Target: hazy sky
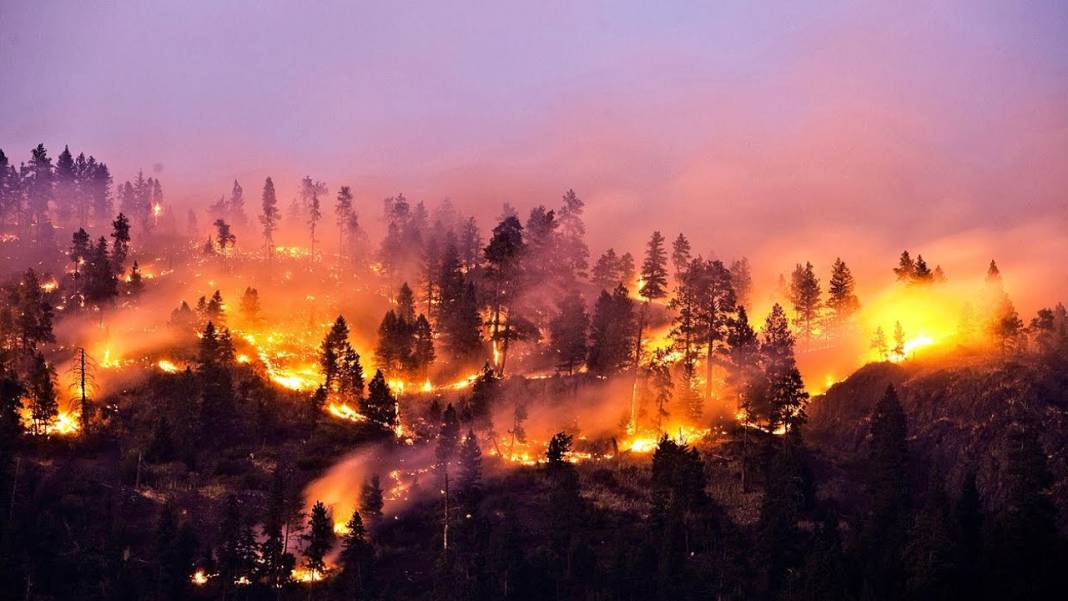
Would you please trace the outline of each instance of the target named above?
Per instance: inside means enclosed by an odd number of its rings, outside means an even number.
[[[64,143],[108,161],[117,180],[157,167],[170,200],[204,203],[228,190],[235,176],[252,192],[271,174],[287,202],[300,175],[309,174],[332,185],[350,184],[375,217],[382,197],[398,190],[428,202],[450,196],[461,208],[480,208],[485,227],[503,200],[524,208],[537,203],[554,204],[570,186],[588,201],[593,245],[638,244],[653,226],[699,238],[698,249],[733,253],[784,248],[782,262],[847,254],[853,240],[894,249],[970,235],[992,240],[1029,239],[1028,228],[1068,229],[1068,3],[1016,2],[843,3],[663,2],[404,3],[221,1],[130,2],[0,2],[0,148],[21,161],[38,141],[57,153]],[[1050,252],[1066,249],[1059,237]]]

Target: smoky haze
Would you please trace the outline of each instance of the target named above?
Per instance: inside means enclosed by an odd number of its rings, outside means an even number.
[[[990,257],[998,257],[1007,275],[1047,302],[1068,274],[1063,264],[1068,180],[1068,61],[1062,47],[1068,9],[1057,3],[950,2],[934,7],[808,7],[803,13],[787,4],[752,7],[740,2],[662,10],[633,3],[494,6],[473,3],[385,7],[341,3],[203,2],[180,3],[5,3],[0,9],[0,147],[19,160],[39,141],[56,154],[65,144],[108,161],[117,182],[132,178],[138,168],[161,179],[169,203],[202,209],[239,179],[253,213],[264,176],[273,176],[284,208],[306,174],[336,187],[351,184],[366,225],[379,218],[381,198],[403,191],[414,200],[437,201],[447,197],[488,230],[503,201],[525,210],[536,203],[555,207],[563,190],[574,188],[585,201],[593,253],[610,245],[636,252],[651,228],[687,233],[704,255],[751,256],[759,285],[772,286],[778,274],[807,258],[826,270],[836,255],[851,261],[863,292],[903,247],[931,255],[951,273],[979,273]],[[298,228],[290,228],[292,243],[302,242]]]

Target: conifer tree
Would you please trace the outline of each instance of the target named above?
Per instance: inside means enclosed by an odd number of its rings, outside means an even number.
[[[914,281],[916,266],[907,250],[902,252],[899,261],[898,267],[894,267],[894,273],[896,274],[898,281],[909,282]]]
[[[713,379],[713,366],[729,352],[726,343],[730,328],[735,316],[737,308],[730,273],[720,260],[711,260],[700,267],[696,282],[697,286],[696,294],[697,298],[695,321],[698,344],[703,345],[705,352],[705,386],[704,397],[707,402],[712,399]]]
[[[258,290],[247,286],[241,299],[240,308],[244,321],[251,325],[258,325],[261,321],[260,314],[261,308],[259,299]]]
[[[383,499],[383,492],[380,483],[380,479],[378,474],[372,474],[370,478],[363,483],[361,493],[360,512],[366,522],[373,528],[376,523],[382,517],[384,504]]]
[[[70,249],[67,256],[74,267],[72,274],[74,281],[74,290],[76,295],[81,293],[82,269],[82,265],[88,262],[91,244],[89,233],[84,231],[80,226],[70,242]]]
[[[626,288],[620,283],[612,294],[603,290],[596,304],[591,322],[591,341],[587,362],[590,372],[600,376],[609,376],[622,372],[630,363],[634,326],[634,319],[632,302],[627,293]]]
[[[871,418],[869,447],[866,468],[866,490],[868,498],[868,508],[861,534],[864,546],[864,589],[884,599],[900,598],[905,577],[902,555],[909,518],[910,492],[908,477],[909,457],[907,442],[907,425],[906,416],[893,386],[888,386],[886,392],[875,405]]]
[[[912,283],[925,284],[931,283],[934,279],[934,274],[928,266],[922,255],[918,255],[914,267],[912,278]]]
[[[234,223],[242,226],[247,223],[247,216],[245,212],[245,202],[242,187],[235,178],[228,204],[228,217]]]
[[[569,189],[562,198],[562,205],[558,213],[559,230],[561,238],[562,254],[564,261],[564,269],[571,279],[578,281],[586,278],[586,271],[588,267],[589,251],[585,242],[585,227],[582,217],[584,210],[584,202],[578,198],[574,190]]]
[[[224,591],[233,591],[238,584],[239,579],[251,577],[256,561],[256,549],[251,527],[241,515],[238,499],[235,495],[228,495],[220,528],[218,547],[216,551],[218,572]]]
[[[751,298],[752,288],[752,280],[751,269],[749,261],[745,256],[732,262],[730,266],[731,282],[735,295],[736,301],[739,306],[749,306]]]
[[[462,443],[459,450],[459,464],[460,468],[457,480],[457,486],[460,502],[465,514],[474,514],[481,497],[482,485],[482,458],[477,439],[473,432],[469,430]]]
[[[892,351],[893,355],[902,360],[905,359],[905,344],[906,342],[904,330],[899,320],[895,322],[894,337],[894,347]]]
[[[338,191],[335,207],[335,214],[338,227],[338,241],[339,257],[343,257],[345,248],[344,239],[344,234],[348,223],[353,213],[353,195],[350,186],[341,186]]]
[[[680,233],[673,243],[672,248],[672,262],[676,286],[682,285],[682,274],[689,268],[691,260],[691,247],[690,243],[684,234]]]
[[[367,540],[367,533],[360,515],[359,511],[354,511],[347,524],[341,540],[341,550],[339,556],[342,573],[349,588],[350,598],[363,599],[370,586],[372,564],[374,552],[372,546]]]
[[[587,355],[587,336],[589,328],[589,318],[582,298],[578,291],[571,291],[559,302],[557,315],[550,321],[550,352],[554,355],[556,368],[559,373],[573,375],[581,366]]]
[[[278,202],[274,184],[271,178],[267,177],[264,184],[261,203],[261,213],[259,217],[264,238],[266,256],[270,261],[273,257],[274,249],[273,233],[277,230],[281,214],[278,208]]]
[[[889,360],[890,353],[890,349],[888,341],[882,326],[877,326],[870,345],[882,362]]]
[[[367,397],[360,400],[360,412],[371,421],[391,430],[397,423],[397,401],[391,392],[381,369],[378,369],[369,384]]]
[[[58,403],[54,384],[55,372],[53,368],[47,364],[42,353],[37,352],[33,354],[32,361],[27,378],[27,391],[29,398],[31,420],[33,433],[39,435],[44,433],[55,420],[58,414]]]
[[[332,523],[326,507],[321,501],[317,501],[312,508],[308,526],[308,531],[303,537],[306,543],[304,550],[305,562],[306,567],[317,574],[325,574],[326,570],[325,557],[332,549],[335,543],[335,536]]]
[[[125,266],[125,262],[129,254],[129,249],[131,238],[129,221],[123,213],[120,213],[112,223],[113,230],[111,236],[113,240],[110,261],[114,274],[117,278],[123,273]]]
[[[808,262],[804,266],[797,264],[791,278],[790,291],[790,299],[795,312],[795,324],[799,330],[799,337],[809,343],[815,336],[821,304],[821,290],[819,281],[815,274],[812,264]]]
[[[849,268],[840,258],[836,258],[832,268],[832,273],[828,287],[828,298],[827,305],[831,312],[831,322],[836,326],[842,326],[859,308],[859,301],[855,292],[855,280]]]

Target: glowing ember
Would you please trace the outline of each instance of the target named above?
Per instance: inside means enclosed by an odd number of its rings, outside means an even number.
[[[191,575],[191,581],[194,585],[199,586],[205,586],[208,582],[208,574],[202,569],[198,569]]]

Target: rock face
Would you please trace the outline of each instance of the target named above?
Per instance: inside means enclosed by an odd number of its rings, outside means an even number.
[[[811,445],[844,470],[861,469],[867,449],[869,414],[888,385],[894,385],[907,414],[912,474],[920,491],[932,477],[945,480],[948,493],[955,495],[966,473],[975,472],[983,501],[989,510],[1000,506],[1004,493],[1001,474],[1004,464],[1004,445],[1009,428],[1021,425],[1038,437],[1046,453],[1054,484],[1051,493],[1059,511],[1062,531],[1068,531],[1068,360],[1062,357],[1024,355],[1013,357],[947,356],[931,362],[873,363],[864,367],[811,402],[806,434]]]

